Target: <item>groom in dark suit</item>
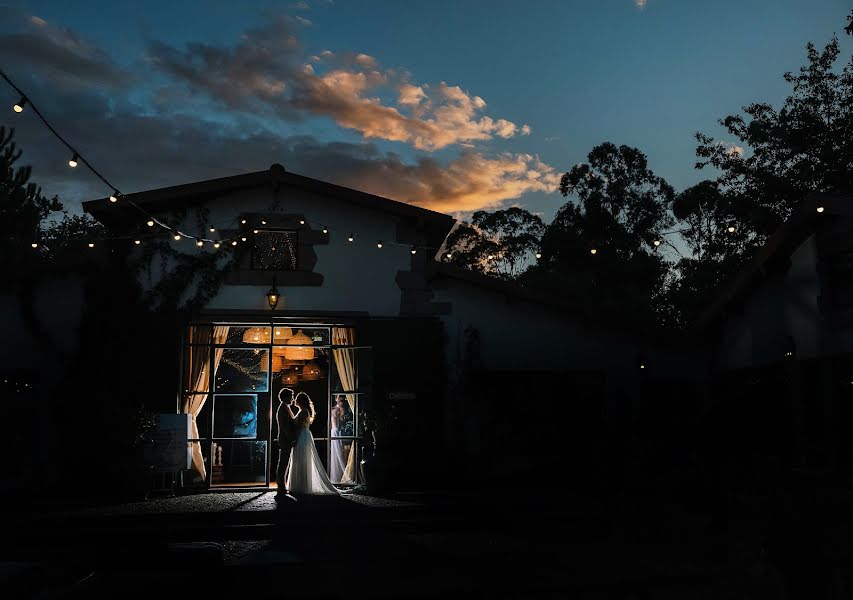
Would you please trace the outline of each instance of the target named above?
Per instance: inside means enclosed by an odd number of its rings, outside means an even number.
[[[292,448],[296,445],[297,431],[294,419],[291,414],[286,405],[279,396],[279,405],[276,415],[276,419],[278,427],[279,454],[275,480],[277,485],[277,494],[287,494],[288,490],[286,486],[287,477],[289,466],[289,460]]]

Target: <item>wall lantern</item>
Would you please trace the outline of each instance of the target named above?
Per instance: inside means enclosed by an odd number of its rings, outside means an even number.
[[[279,302],[280,296],[279,292],[276,287],[276,281],[274,276],[272,288],[266,293],[266,296],[271,310],[274,310]]]

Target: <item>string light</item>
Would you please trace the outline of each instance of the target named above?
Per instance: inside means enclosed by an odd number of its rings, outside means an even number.
[[[259,230],[258,229],[254,229],[253,232],[254,234],[258,234],[259,232]]]
[[[34,242],[31,245],[32,248],[34,249],[38,248],[38,243]]]
[[[452,254],[451,252],[447,252],[446,254],[446,258],[450,259],[451,257],[452,259]]]
[[[70,143],[64,139],[60,133],[48,123],[35,104],[29,100],[24,91],[19,88],[0,69],[0,78],[4,79],[14,90],[20,94],[20,100],[13,107],[14,112],[21,113],[24,109],[28,105],[55,137],[67,147],[73,153],[71,158],[68,162],[70,168],[75,168],[81,162],[112,191],[109,197],[110,203],[116,203],[121,199],[135,208],[148,218],[146,222],[148,227],[152,227],[156,224],[168,231],[174,231],[174,241],[179,241],[181,237],[193,237],[171,229],[166,225],[157,220],[144,209],[122,195],[118,189],[114,186],[74,149]],[[216,247],[231,240],[232,246],[237,246],[237,239],[220,241],[198,237],[195,241],[200,248],[206,242],[210,242]],[[656,248],[662,244],[662,240],[658,238],[652,242]],[[736,232],[734,225],[729,225],[727,229],[728,233]],[[347,239],[350,243],[354,242],[354,234],[350,233]],[[410,246],[410,252],[414,255],[417,251],[416,246]],[[328,234],[330,229],[324,225],[321,232]],[[302,217],[299,221],[300,225],[306,225],[306,219]],[[818,213],[824,212],[824,206],[816,207]],[[589,252],[594,256],[598,251],[593,247]],[[210,226],[208,230],[212,233],[216,231],[216,227]],[[535,252],[536,259],[541,259],[541,252]],[[377,248],[383,248],[383,242],[378,241]],[[452,253],[448,251],[445,256],[449,259],[452,257]],[[489,260],[496,260],[496,255],[489,255]],[[243,225],[247,224],[247,219],[240,219]],[[267,220],[261,220],[261,225],[267,225]],[[666,235],[677,231],[661,233],[657,235]],[[134,244],[141,244],[141,240],[135,239]],[[91,241],[88,247],[93,248],[95,244]],[[241,236],[242,241],[247,242],[246,236]],[[37,249],[38,243],[34,242],[32,247]],[[395,242],[391,244],[404,245]],[[257,229],[253,232],[258,233]]]
[[[141,240],[137,239],[135,239],[134,242],[135,245],[139,245],[141,244]]]
[[[591,250],[590,248],[590,254],[594,255],[597,254],[597,250],[596,248],[592,248]]]
[[[736,229],[735,228],[733,225],[729,225],[731,226],[728,226],[727,231],[730,233],[734,233]]]
[[[203,242],[201,239],[197,239],[196,244],[197,247],[203,247]]]
[[[825,209],[823,206],[820,206],[816,209],[818,213],[823,213]]]
[[[180,241],[181,237],[181,236],[179,233],[175,232],[173,236],[173,239],[176,241]]]

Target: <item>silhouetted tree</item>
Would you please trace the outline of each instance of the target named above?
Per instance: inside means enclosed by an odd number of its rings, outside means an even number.
[[[664,324],[678,328],[683,328],[689,325],[700,310],[707,304],[715,289],[735,273],[755,248],[755,239],[738,233],[740,221],[735,214],[731,199],[722,193],[717,182],[705,180],[685,190],[677,195],[673,203],[673,212],[678,221],[681,240],[690,252],[690,256],[682,256],[675,264],[668,282],[665,305],[668,309],[662,312]]]
[[[652,322],[655,303],[661,294],[669,266],[653,242],[675,223],[670,208],[675,194],[672,187],[648,168],[646,156],[636,148],[603,143],[589,153],[587,163],[577,165],[561,177],[560,192],[574,198],[561,207],[543,235],[541,248],[542,258],[525,279],[535,284],[584,299],[593,310],[606,311],[615,318],[632,312],[632,322]]]
[[[839,74],[832,70],[840,53],[838,39],[834,39],[819,53],[812,43],[807,44],[808,62],[797,74],[785,73],[784,78],[792,87],[792,92],[779,110],[766,103],[751,104],[743,108],[745,115],[731,115],[719,121],[738,141],[737,145],[719,143],[709,136],[698,132],[697,167],[713,166],[722,172],[717,181],[728,200],[732,218],[737,221],[738,235],[750,238],[744,245],[744,250],[759,245],[787,219],[794,207],[810,192],[820,191],[829,192],[850,191],[853,186],[853,56]]]
[[[475,212],[470,223],[461,223],[448,237],[445,250],[451,254],[449,258],[446,253],[441,260],[472,270],[508,279],[514,279],[529,265],[538,249],[545,226],[540,217],[518,207],[512,207],[492,212],[484,211]]]
[[[15,288],[33,277],[38,267],[40,253],[31,247],[32,243],[41,243],[41,228],[48,216],[63,209],[57,197],[49,199],[43,195],[39,186],[30,181],[31,168],[27,166],[16,167],[16,163],[20,160],[22,153],[13,140],[14,130],[0,126],[0,267],[4,274],[0,286]]]

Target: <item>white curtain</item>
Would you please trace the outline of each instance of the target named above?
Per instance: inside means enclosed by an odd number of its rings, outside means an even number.
[[[192,438],[199,438],[199,432],[196,419],[201,412],[210,394],[209,385],[218,368],[223,352],[223,348],[215,348],[213,364],[213,376],[208,377],[209,362],[211,347],[204,345],[189,345],[189,381],[191,386],[183,404],[183,414],[190,414],[190,434]],[[226,342],[229,330],[229,326],[214,326],[212,342],[207,337],[209,330],[209,326],[192,326],[190,334],[191,344],[222,344]],[[206,481],[206,471],[200,442],[190,442],[192,454],[192,465],[197,474],[193,481]]]
[[[356,384],[355,361],[355,350],[351,348],[334,348],[332,353],[344,391],[354,391]],[[332,328],[332,345],[354,345],[354,330],[350,328]],[[346,466],[340,483],[355,483],[355,466],[356,444],[352,443],[350,448]],[[345,394],[352,415],[355,419],[355,394]]]

